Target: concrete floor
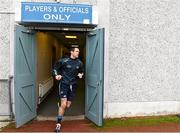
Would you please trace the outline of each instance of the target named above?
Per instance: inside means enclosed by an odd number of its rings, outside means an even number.
[[[0,122],[0,132],[1,132],[3,127],[7,126],[10,122]]]
[[[52,91],[44,100],[38,107],[38,116],[49,117],[53,117],[57,116],[58,108],[57,104],[59,100],[58,97],[58,88],[56,87],[54,87]],[[85,91],[84,82],[83,80],[79,80],[78,82],[78,86],[77,91],[71,106],[70,108],[66,110],[65,115],[66,116],[77,116],[84,115],[85,109]]]

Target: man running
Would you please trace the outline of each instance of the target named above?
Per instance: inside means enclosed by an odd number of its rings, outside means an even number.
[[[82,78],[84,72],[83,67],[83,63],[78,59],[79,55],[79,48],[71,48],[70,53],[70,57],[66,57],[61,59],[54,65],[53,72],[55,79],[60,81],[59,84],[59,93],[61,105],[60,104],[57,118],[56,131],[60,131],[61,126],[61,122],[63,118],[64,112],[65,114],[65,109],[70,107],[72,102],[72,100],[75,94],[77,86],[77,80],[78,78]]]

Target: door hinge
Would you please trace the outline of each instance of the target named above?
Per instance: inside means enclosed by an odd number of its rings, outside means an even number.
[[[88,35],[89,36],[95,36],[97,34],[95,33],[90,32]]]
[[[23,33],[29,34],[33,34],[36,33],[32,30],[27,30],[25,31],[20,31]]]

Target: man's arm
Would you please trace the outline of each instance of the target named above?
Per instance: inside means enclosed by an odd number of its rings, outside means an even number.
[[[56,80],[59,80],[63,77],[60,75],[60,71],[63,65],[63,59],[59,59],[61,60],[58,60],[58,62],[56,62],[53,68],[52,73]]]
[[[79,79],[80,78],[82,78],[84,74],[84,69],[83,64],[80,60],[80,66],[78,74]]]

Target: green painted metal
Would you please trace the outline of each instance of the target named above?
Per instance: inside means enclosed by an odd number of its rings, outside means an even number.
[[[20,127],[21,126],[25,123],[31,120],[35,117],[36,117],[36,93],[35,89],[36,87],[35,66],[35,40],[35,36],[33,32],[22,26],[18,26],[16,27],[15,38],[15,60],[15,65],[14,69],[15,73],[14,80],[15,102],[15,113],[16,127]]]
[[[86,94],[85,105],[85,116],[99,126],[102,126],[103,122],[103,102],[104,74],[104,29],[97,29],[93,31],[88,33],[87,35],[86,48],[86,89],[85,96]]]

